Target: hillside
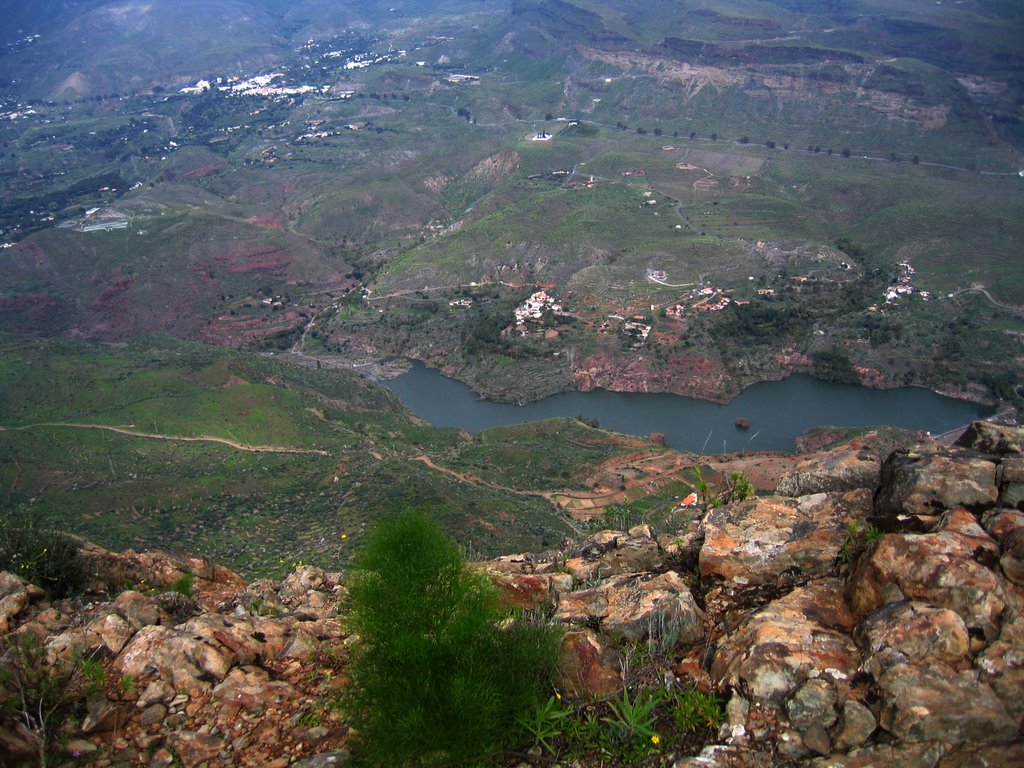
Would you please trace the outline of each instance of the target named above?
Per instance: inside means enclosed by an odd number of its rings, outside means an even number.
[[[112,548],[165,546],[203,553],[249,576],[279,573],[297,559],[333,568],[344,563],[371,521],[407,504],[433,509],[468,550],[481,553],[550,546],[572,532],[571,522],[549,498],[551,491],[579,489],[594,465],[617,456],[641,456],[667,450],[646,441],[601,432],[575,420],[558,420],[475,435],[419,424],[387,390],[350,371],[307,368],[162,337],[142,337],[123,347],[4,339],[0,377],[0,505],[7,511],[26,510]],[[338,547],[342,532],[349,543]]]
[[[897,450],[881,461],[851,444],[811,457],[764,496],[693,510],[688,523],[658,531],[643,521],[625,531],[606,530],[543,552],[507,556],[472,565],[496,585],[506,606],[565,628],[558,692],[547,705],[559,716],[538,720],[533,741],[522,723],[507,752],[492,757],[495,765],[788,766],[1012,766],[1024,759],[1021,701],[1022,526],[1021,429],[978,423],[951,449],[926,444]],[[312,766],[350,764],[359,731],[338,696],[347,687],[351,647],[345,575],[306,565],[291,567],[282,579],[251,582],[203,559],[154,552],[115,554],[84,544],[89,597],[57,601],[11,573],[0,574],[0,641],[15,644],[0,662],[12,675],[0,687],[9,696],[29,674],[65,675],[55,712],[81,711],[83,718],[38,724],[17,699],[0,722],[0,743],[9,765],[25,765],[38,750],[36,735],[48,733],[69,765]]]
[[[436,2],[411,4],[243,1],[180,4],[157,0],[141,7],[95,2],[62,5],[49,16],[18,10],[20,36],[5,45],[0,70],[6,81],[0,128],[0,330],[118,342],[153,331],[240,349],[289,350],[302,337],[304,354],[332,365],[408,356],[445,369],[488,396],[518,401],[571,388],[651,389],[725,400],[751,383],[798,371],[873,386],[921,385],[977,399],[1019,403],[1020,355],[1005,353],[1023,338],[1024,287],[1016,248],[1022,237],[1019,9],[1001,2],[917,3],[688,2]],[[565,314],[518,323],[513,309],[539,288],[553,291]]]

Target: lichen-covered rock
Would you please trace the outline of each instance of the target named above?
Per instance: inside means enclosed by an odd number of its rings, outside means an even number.
[[[1021,694],[1024,689],[1024,617],[1018,600],[1016,605],[1007,611],[1003,621],[998,639],[991,643],[976,659],[975,666],[979,673],[980,680],[990,686],[1000,698],[1010,715],[1019,722],[1024,721],[1024,698]]]
[[[889,534],[882,537],[874,548],[861,558],[851,579],[851,604],[857,616],[862,617],[887,603],[910,599],[953,610],[960,615],[969,629],[979,629],[989,641],[998,634],[999,620],[1005,604],[999,580],[992,569],[998,562],[1000,554],[998,546],[969,513],[959,508],[945,515],[941,527],[931,534]]]
[[[557,603],[558,594],[570,591],[573,585],[573,578],[570,574],[554,573],[541,574],[489,572],[488,576],[498,589],[500,602],[506,607],[516,609],[535,609],[552,607]]]
[[[952,669],[942,669],[939,665],[921,666],[904,664],[891,667],[877,682],[882,701],[882,708],[879,720],[881,727],[903,742],[937,742],[957,743],[1013,740],[1017,736],[1018,726],[991,688],[978,680],[977,675],[970,672],[955,673]]]
[[[834,742],[837,750],[845,751],[859,747],[866,743],[877,727],[877,720],[869,707],[854,699],[847,699],[843,705],[836,731]]]
[[[786,710],[791,724],[803,732],[812,725],[818,725],[824,728],[830,728],[837,720],[836,706],[838,698],[835,688],[828,680],[818,678],[809,680],[799,687],[786,704]]]
[[[755,498],[711,510],[704,518],[705,539],[699,557],[701,578],[713,584],[721,583],[727,590],[767,584],[782,587],[831,573],[844,541],[846,527],[855,520],[863,520],[871,510],[870,493],[863,489],[842,494],[817,494],[798,498],[776,497]]]
[[[812,678],[845,680],[855,675],[860,663],[860,654],[849,634],[854,625],[854,618],[844,599],[842,582],[831,578],[818,581],[797,589],[762,608],[721,641],[713,662],[712,676],[720,685],[743,686],[752,700],[780,707],[800,685]]]
[[[215,760],[225,745],[224,740],[216,736],[188,731],[175,731],[168,735],[167,742],[183,768],[194,768],[208,762]]]
[[[940,743],[923,743],[921,744],[877,745],[855,750],[846,755],[835,755],[819,758],[809,764],[815,768],[936,768],[950,746]]]
[[[113,605],[118,614],[137,630],[144,626],[154,625],[159,622],[160,614],[159,607],[156,600],[133,590],[126,590],[117,596]]]
[[[624,574],[655,570],[662,565],[664,555],[647,526],[637,526],[626,532],[611,530],[600,531],[586,538],[577,549],[574,557],[569,558],[566,564],[567,569],[579,583]]]
[[[12,625],[12,620],[22,612],[31,602],[41,600],[45,595],[45,591],[39,587],[7,571],[0,571],[0,635],[8,632]]]
[[[960,745],[952,748],[938,763],[938,768],[1017,768],[1024,765],[1024,740],[1009,744],[1002,744]]]
[[[1024,586],[1024,512],[1002,509],[990,513],[983,518],[985,528],[999,544],[1001,552],[999,563],[1003,573],[1013,583]]]
[[[843,492],[865,488],[872,489],[877,485],[881,463],[876,456],[862,448],[851,447],[824,453],[814,454],[801,461],[781,477],[776,487],[776,493],[786,496],[802,496],[819,493]]]
[[[982,453],[993,454],[999,456],[1010,456],[1024,454],[1024,428],[1017,426],[1004,426],[984,421],[974,421],[954,444]]]
[[[111,613],[96,619],[88,624],[85,630],[86,639],[90,650],[103,648],[109,655],[116,655],[124,648],[136,631],[131,625],[117,614]]]
[[[950,509],[963,508],[980,513],[996,503],[999,495],[996,480],[996,463],[994,459],[951,449],[918,449],[895,450],[883,463],[880,475],[880,483],[874,499],[873,523],[888,531],[917,530],[928,525]]]
[[[866,658],[864,668],[877,678],[887,669],[896,664],[906,663],[925,664],[938,662],[955,669],[962,669],[969,665],[970,639],[967,627],[960,616],[949,608],[938,608],[922,602],[905,601],[884,605],[869,615],[858,625],[855,636],[860,642]]]
[[[620,654],[602,643],[594,632],[588,629],[567,631],[562,646],[562,661],[559,672],[560,685],[562,689],[582,699],[600,698],[612,695],[622,687],[622,667]]]
[[[668,633],[675,635],[680,643],[694,643],[703,637],[701,614],[687,586],[674,571],[661,574],[628,574],[612,578],[594,588],[561,595],[554,617],[557,621],[588,626],[597,624],[604,633],[635,641],[656,635],[660,637]]]
[[[1004,458],[1001,462],[999,469],[999,486],[1000,490],[999,505],[1011,509],[1024,510],[1024,458],[1018,457]]]

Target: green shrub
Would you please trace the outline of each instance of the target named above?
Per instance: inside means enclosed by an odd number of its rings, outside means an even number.
[[[45,589],[51,597],[61,598],[80,593],[84,588],[86,577],[85,568],[76,541],[68,535],[43,525],[31,514],[14,511],[0,512],[0,569],[11,572]]]
[[[190,573],[186,573],[174,581],[169,587],[169,591],[176,593],[184,597],[189,598],[193,597],[193,591],[194,575]]]
[[[485,576],[467,571],[455,544],[446,538],[438,525],[422,511],[407,510],[380,522],[357,557],[350,578],[350,619],[359,641],[353,647],[350,687],[345,701],[359,733],[358,755],[376,765],[443,765],[485,762],[518,733],[515,721],[548,695],[558,656],[561,633],[550,627],[517,620],[502,622],[494,588]]]
[[[705,693],[695,688],[691,688],[685,691],[676,693],[673,700],[672,712],[675,723],[678,729],[685,733],[702,730],[718,730],[725,718],[721,703],[717,697],[710,693]]]

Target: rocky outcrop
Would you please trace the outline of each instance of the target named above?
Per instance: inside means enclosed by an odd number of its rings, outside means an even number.
[[[700,513],[679,530],[600,531],[557,550],[499,558],[473,566],[488,575],[507,605],[565,625],[558,693],[593,711],[593,701],[647,686],[697,686],[726,700],[725,724],[698,756],[664,755],[663,766],[967,767],[1024,765],[1024,512],[1015,506],[1023,431],[978,424],[951,449],[926,446],[892,453],[870,485],[850,489],[835,485],[835,467],[870,462],[848,455],[800,468],[785,487],[810,493],[757,497]],[[73,658],[96,658],[106,670],[106,683],[83,702],[82,719],[63,736],[95,765],[324,766],[344,763],[348,724],[328,705],[346,679],[342,576],[302,566],[280,581],[261,580],[245,585],[233,574],[200,560],[155,553],[115,555],[92,548],[97,588],[116,583],[111,596],[50,605],[42,591],[9,574],[0,574],[0,634],[12,641],[35,637],[44,651],[40,664],[66,669]],[[0,754],[29,757],[35,747],[31,732],[8,718],[0,729]],[[186,576],[192,596],[162,590]]]
[[[801,496],[810,494],[849,491],[856,489],[873,488],[877,482],[881,464],[877,457],[863,447],[848,447],[821,454],[815,454],[804,459],[780,478],[776,490],[778,494],[785,496]]]
[[[303,755],[342,747],[349,731],[322,703],[335,694],[333,673],[342,668],[346,635],[337,613],[344,592],[339,575],[304,565],[279,582],[260,581],[246,587],[238,575],[200,560],[184,560],[162,552],[113,554],[88,546],[88,557],[111,566],[105,578],[120,581],[127,572],[140,588],[122,591],[112,600],[46,602],[41,591],[8,574],[0,574],[0,594],[20,595],[6,639],[8,650],[0,664],[23,665],[15,651],[28,638],[37,638],[49,664],[69,670],[64,678],[68,696],[81,696],[86,713],[75,730],[66,733],[71,751],[92,765],[288,766]],[[29,765],[37,746],[37,734],[4,720],[0,725],[0,765]],[[101,664],[104,675],[86,687],[73,657]],[[156,585],[176,582],[187,573],[194,596],[162,592]],[[183,615],[181,600],[189,606]]]
[[[842,494],[816,494],[797,498],[773,497],[755,498],[711,510],[704,518],[705,539],[698,556],[701,578],[711,586],[721,586],[732,594],[744,589],[768,585],[776,589],[788,587],[831,573],[844,542],[846,527],[852,523],[864,520],[871,511],[871,497],[868,491],[862,489]]]

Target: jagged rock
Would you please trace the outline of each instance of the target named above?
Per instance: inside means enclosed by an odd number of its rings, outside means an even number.
[[[882,465],[879,487],[875,495],[872,522],[884,530],[894,531],[926,529],[949,509],[962,507],[974,511],[981,512],[995,504],[999,495],[996,480],[996,463],[992,459],[950,449],[918,449],[899,450],[892,453]]]
[[[999,542],[1001,553],[999,564],[1005,576],[1013,583],[1024,586],[1024,512],[1003,509],[994,511],[986,515],[983,519],[985,529]]]
[[[562,662],[559,673],[560,685],[565,691],[583,699],[589,699],[593,697],[605,697],[613,694],[622,687],[622,669],[618,652],[603,645],[594,632],[588,629],[568,631],[562,645]]]
[[[970,672],[957,673],[940,665],[920,666],[902,664],[891,667],[877,682],[882,701],[882,708],[879,720],[880,726],[904,742],[938,742],[959,743],[981,741],[1009,741],[1017,736],[1017,726],[991,688],[978,680],[977,675]]]
[[[837,716],[836,710],[837,696],[835,688],[829,681],[821,678],[809,680],[799,687],[786,704],[786,710],[792,725],[803,732],[814,723],[824,728],[830,727],[836,722]]]
[[[851,447],[822,454],[815,454],[801,461],[781,477],[776,487],[776,494],[794,497],[820,493],[842,492],[865,488],[873,488],[877,485],[881,463],[878,458],[862,448]]]
[[[146,626],[158,624],[159,619],[159,608],[155,599],[146,596],[134,590],[126,590],[117,596],[113,605],[118,614],[136,629]]]
[[[173,688],[165,682],[161,680],[155,680],[148,684],[140,696],[136,703],[137,708],[143,709],[154,704],[169,704],[175,697],[175,692]]]
[[[655,635],[675,634],[681,643],[694,643],[703,636],[700,612],[687,586],[674,571],[661,574],[628,574],[612,578],[595,588],[561,595],[554,617],[557,621],[586,625],[598,624],[603,632],[635,641]]]
[[[673,768],[753,768],[765,765],[763,756],[753,752],[741,746],[716,744],[705,747],[698,756],[681,758],[673,764]]]
[[[939,608],[920,602],[905,601],[884,605],[869,615],[859,624],[855,635],[860,643],[867,658],[864,668],[876,678],[894,664],[939,662],[955,669],[961,669],[969,665],[970,639],[967,627],[957,613],[947,608]]]
[[[871,710],[864,704],[854,699],[847,699],[843,705],[835,735],[835,748],[844,751],[859,747],[866,743],[877,727],[877,722]]]
[[[1002,456],[1019,455],[1024,454],[1024,428],[1017,426],[1012,427],[999,425],[984,421],[975,421],[968,428],[957,440],[955,445],[971,449],[978,452]]]
[[[843,543],[846,526],[854,520],[863,519],[870,511],[870,494],[864,489],[843,494],[817,494],[796,499],[781,497],[755,498],[711,510],[704,518],[705,539],[699,557],[701,578],[712,583],[724,582],[726,587],[743,588],[765,584],[781,587],[807,580],[831,572]]]
[[[791,729],[784,729],[778,733],[775,739],[777,751],[781,756],[790,760],[798,760],[808,757],[812,752],[805,746],[803,737],[798,731]]]
[[[166,588],[186,576],[193,577],[191,588],[196,599],[205,606],[212,606],[245,587],[245,582],[240,576],[227,568],[213,564],[204,558],[179,556],[159,550],[149,550],[142,552],[113,553],[86,541],[81,546],[80,552],[85,562],[86,571],[90,574],[90,589],[97,592],[113,593],[122,591],[128,585],[141,585],[152,588]]]
[[[989,684],[1000,698],[1010,715],[1019,722],[1024,721],[1024,697],[1020,696],[1024,688],[1024,618],[1018,601],[1017,605],[1007,611],[1000,630],[999,638],[988,646],[975,662],[981,681]]]
[[[859,560],[851,581],[851,603],[856,614],[862,617],[884,604],[905,599],[917,600],[953,610],[959,614],[969,629],[979,629],[989,641],[998,634],[999,618],[1005,605],[999,581],[992,569],[999,560],[999,547],[966,511],[959,509],[945,515],[941,527],[931,534],[891,534],[883,536],[874,548]]]
[[[1024,764],[1024,741],[1009,744],[963,745],[955,747],[939,761],[938,768],[977,768],[981,766],[987,768],[1016,768]]]
[[[878,745],[853,751],[846,755],[833,755],[816,759],[809,764],[815,768],[936,768],[944,754],[948,749],[948,745],[940,743],[925,743],[921,744],[889,745]]]
[[[130,715],[127,708],[101,697],[92,697],[87,702],[87,710],[81,724],[81,732],[88,734],[113,731],[122,728],[128,722]]]
[[[1000,492],[999,505],[1011,509],[1024,510],[1024,458],[1004,458],[1001,463],[999,469],[999,486]]]
[[[655,570],[662,565],[664,556],[648,526],[636,526],[628,532],[609,530],[600,531],[585,539],[578,548],[578,555],[566,560],[566,570],[580,583],[623,574]]]
[[[139,718],[139,724],[144,727],[161,722],[165,719],[168,711],[166,706],[162,704],[154,704],[145,708]]]
[[[13,619],[20,614],[31,602],[41,600],[45,595],[45,591],[39,587],[7,571],[1,571],[0,576],[0,634],[7,633],[11,628]]]
[[[297,697],[298,691],[292,684],[282,680],[272,680],[265,671],[257,667],[235,667],[213,690],[213,698],[225,702],[219,716],[228,726],[234,720],[238,712],[243,709],[252,714],[256,714],[290,699]]]
[[[87,625],[85,631],[85,636],[90,652],[103,647],[110,655],[117,655],[127,644],[136,631],[128,623],[116,613],[106,615],[96,619]]]
[[[802,736],[803,745],[810,751],[819,755],[830,755],[832,747],[831,742],[825,729],[820,723],[811,723],[803,733]]]
[[[844,600],[841,581],[834,579],[824,579],[797,589],[762,608],[721,641],[713,663],[712,676],[723,685],[742,685],[752,699],[779,707],[804,681],[816,677],[843,681],[857,672],[861,656],[848,634],[854,626],[854,618]]]
[[[501,603],[509,608],[524,609],[533,609],[551,607],[556,604],[559,593],[569,592],[573,585],[573,578],[569,573],[539,574],[529,574],[492,572],[488,574],[491,580],[498,588]]]
[[[167,744],[177,756],[183,768],[193,768],[207,762],[215,760],[226,743],[221,738],[207,734],[205,735],[188,731],[178,731],[167,735]]]
[[[334,592],[343,584],[340,574],[327,572],[320,568],[308,565],[303,565],[298,567],[284,578],[278,591],[282,599],[286,601],[293,601],[304,597],[311,592]]]

